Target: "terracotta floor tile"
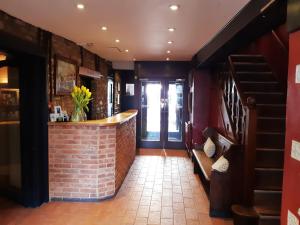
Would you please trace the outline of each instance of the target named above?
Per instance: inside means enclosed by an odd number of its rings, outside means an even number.
[[[160,224],[161,214],[160,212],[150,212],[149,215],[148,220],[148,224]]]
[[[29,208],[25,208],[6,199],[0,198],[0,225],[152,225],[233,225],[232,220],[217,219],[209,217],[209,201],[198,177],[193,174],[193,166],[185,151],[169,150],[164,151],[160,150],[142,150],[136,158],[124,182],[117,195],[111,199],[97,203],[51,202],[34,209]]]
[[[161,215],[161,219],[162,218],[172,219],[173,217],[173,208],[171,207],[162,207]]]

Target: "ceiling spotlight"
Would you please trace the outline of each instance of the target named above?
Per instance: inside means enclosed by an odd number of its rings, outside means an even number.
[[[166,61],[169,61],[171,59],[168,57],[167,56]]]
[[[115,42],[118,43],[121,41],[118,39],[116,39]]]
[[[173,44],[173,41],[169,41],[166,43],[170,44]]]
[[[179,9],[179,5],[173,4],[169,6],[170,10],[175,11],[177,11]]]
[[[128,48],[127,50],[126,48],[125,52],[129,52]]]
[[[169,50],[167,50],[166,53],[169,54],[172,52]]]
[[[101,30],[106,31],[107,31],[107,27],[106,26],[102,26],[101,29]]]
[[[85,8],[84,4],[78,3],[77,6],[78,9],[83,10]]]
[[[136,61],[136,58],[133,58],[133,61]]]
[[[177,29],[175,28],[168,28],[168,29],[169,32],[173,32]]]

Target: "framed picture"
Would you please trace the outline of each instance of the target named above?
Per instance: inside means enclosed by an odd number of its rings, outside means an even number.
[[[126,83],[126,96],[134,96],[134,84],[130,83]]]
[[[78,68],[77,63],[73,61],[65,58],[61,56],[56,55],[55,60],[55,94],[58,95],[66,95],[70,94],[76,82],[78,72]]]
[[[54,106],[54,113],[57,114],[61,114],[62,112],[61,106]]]

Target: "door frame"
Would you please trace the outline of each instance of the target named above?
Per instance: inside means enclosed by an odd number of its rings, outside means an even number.
[[[187,81],[185,78],[141,78],[137,83],[137,102],[138,108],[140,112],[137,119],[137,143],[138,147],[143,148],[147,148],[162,149],[163,147],[166,149],[185,149],[184,125],[187,120],[188,116],[187,105],[187,99],[188,95],[186,90],[188,90]],[[142,133],[141,126],[141,90],[142,82],[151,82],[151,81],[155,82],[159,81],[165,88],[162,88],[161,93],[161,98],[167,95],[169,86],[169,82],[173,81],[176,82],[177,80],[183,82],[183,104],[182,129],[181,128],[182,142],[172,142],[168,141],[168,134],[167,130],[168,122],[168,116],[163,114],[167,114],[168,112],[164,112],[161,109],[161,121],[165,124],[161,124],[161,128],[160,137],[160,141],[141,141],[141,131]],[[167,141],[163,146],[163,140]]]
[[[48,169],[48,83],[49,79],[47,71],[47,66],[49,62],[47,51],[41,47],[7,34],[0,32],[0,49],[11,54],[16,55],[21,59],[18,63],[20,67],[20,125],[21,157],[21,166],[22,186],[20,196],[8,196],[27,207],[36,207],[49,200]]]

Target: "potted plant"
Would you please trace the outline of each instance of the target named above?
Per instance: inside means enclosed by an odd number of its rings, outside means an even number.
[[[75,85],[72,91],[71,96],[73,100],[74,105],[74,109],[71,117],[71,121],[75,122],[84,121],[86,120],[86,114],[84,110],[89,111],[88,104],[92,99],[91,96],[92,95],[90,91],[85,86],[81,86],[81,88]]]

